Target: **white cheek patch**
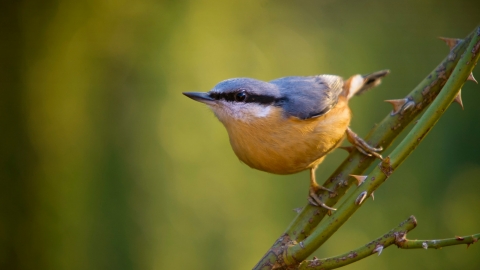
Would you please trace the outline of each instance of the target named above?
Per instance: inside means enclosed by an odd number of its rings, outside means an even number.
[[[218,118],[222,121],[228,121],[228,119],[232,119],[248,122],[252,121],[256,118],[264,118],[269,116],[272,110],[271,106],[266,106],[258,104],[250,103],[241,103],[221,102],[224,103],[219,106],[210,106],[213,111]]]
[[[259,108],[258,106],[254,112],[255,116],[259,117],[257,118],[262,118],[266,117],[270,114],[271,110],[271,106],[260,106]]]

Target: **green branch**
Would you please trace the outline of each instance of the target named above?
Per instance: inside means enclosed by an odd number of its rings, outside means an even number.
[[[415,217],[411,216],[389,232],[365,245],[347,253],[334,257],[323,259],[315,259],[307,261],[303,261],[298,268],[300,270],[304,270],[308,269],[312,270],[317,269],[332,269],[344,266],[362,259],[374,254],[380,255],[383,250],[389,246],[404,238],[407,232],[415,228],[417,224]]]
[[[303,241],[297,244],[291,244],[286,251],[284,255],[285,262],[290,265],[298,263],[305,259],[322,244],[347,221],[350,216],[361,206],[365,199],[385,181],[394,171],[411,153],[425,137],[437,122],[451,103],[471,73],[477,62],[480,55],[480,27],[476,29],[467,49],[466,49],[450,77],[440,93],[409,133],[396,149],[386,158],[376,166],[363,185],[359,186],[335,212],[325,222],[316,228],[310,236]]]
[[[457,44],[443,61],[404,99],[405,103],[390,114],[370,132],[366,139],[372,146],[376,146],[380,145],[386,148],[391,145],[393,141],[406,127],[411,122],[435,99],[461,57],[461,55],[466,49],[473,37],[478,37],[480,30],[478,27],[464,40],[456,40]],[[272,269],[300,262],[299,258],[287,257],[283,256],[287,247],[291,247],[301,242],[298,246],[305,246],[302,241],[310,235],[312,231],[326,215],[326,210],[324,209],[307,205],[297,216],[290,225],[282,236],[276,241],[272,247],[257,264],[253,269]],[[362,174],[371,164],[375,159],[364,156],[354,150],[341,165],[323,185],[328,188],[335,190],[334,195],[324,194],[320,195],[321,199],[328,205],[334,205],[347,191],[356,182],[348,176],[351,174]],[[391,174],[394,170],[389,171],[388,160],[387,158],[385,173]],[[372,191],[378,187],[373,185]]]
[[[460,59],[461,54],[466,50],[469,43],[476,30],[463,40],[459,40],[457,46],[451,50],[447,57],[418,85],[403,99],[415,103],[414,107],[401,113],[394,114],[390,113],[377,125],[373,128],[365,138],[368,143],[373,146],[381,146],[386,150],[406,127],[424,111],[432,102],[438,94]],[[328,205],[335,205],[356,182],[348,175],[361,175],[376,159],[368,157],[354,150],[345,160],[335,172],[321,185],[335,191],[336,196],[332,196],[328,193],[320,194],[319,198]],[[326,215],[328,211],[309,205],[308,204],[290,225],[286,232],[291,238],[298,242],[307,237],[310,233]]]
[[[299,265],[298,270],[324,270],[338,268],[347,265],[365,258],[374,254],[380,255],[384,249],[394,244],[403,249],[409,249],[422,248],[424,249],[433,248],[437,249],[448,246],[464,244],[468,246],[477,242],[480,237],[480,234],[468,236],[445,239],[433,240],[410,240],[406,238],[407,233],[416,227],[417,223],[415,217],[411,216],[410,218],[404,221],[398,226],[382,236],[361,247],[341,255],[324,259],[316,259],[304,261]]]
[[[426,249],[431,248],[438,249],[449,246],[465,244],[469,247],[472,244],[476,243],[480,237],[480,233],[478,233],[473,235],[451,238],[435,240],[413,240],[405,239],[402,242],[396,243],[399,248],[406,249],[417,249],[421,248]]]

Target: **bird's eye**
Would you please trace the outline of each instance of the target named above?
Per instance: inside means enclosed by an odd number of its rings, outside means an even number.
[[[246,100],[247,94],[243,91],[236,93],[234,97],[236,102],[242,102]]]

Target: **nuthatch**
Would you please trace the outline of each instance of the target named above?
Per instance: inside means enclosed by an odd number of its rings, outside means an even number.
[[[351,118],[351,112],[348,106],[348,100],[354,95],[359,94],[379,84],[382,78],[388,74],[388,69],[367,75],[356,75],[345,81],[340,76],[324,75],[302,77],[298,76],[286,77],[267,82],[246,78],[235,78],[219,82],[210,92],[183,92],[186,96],[209,106],[217,117],[224,125],[229,135],[231,145],[238,158],[252,168],[276,174],[291,174],[310,169],[310,179],[309,200],[312,204],[334,210],[319,199],[317,193],[320,189],[329,190],[317,184],[315,177],[315,170],[327,154],[339,146],[346,134],[349,141],[361,152],[367,155],[382,158],[378,153],[382,148],[375,148],[370,146],[348,128]]]

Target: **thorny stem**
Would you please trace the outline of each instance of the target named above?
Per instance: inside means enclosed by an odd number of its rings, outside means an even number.
[[[399,135],[418,115],[422,113],[438,94],[460,58],[461,53],[466,49],[473,33],[471,33],[465,40],[461,40],[458,44],[440,64],[416,87],[405,97],[415,102],[416,106],[411,110],[393,116],[389,113],[380,123],[373,128],[365,138],[368,143],[373,146],[381,146],[386,150]],[[355,182],[349,175],[361,175],[376,159],[365,156],[354,150],[339,167],[322,185],[325,187],[335,191],[334,197],[327,193],[319,194],[319,198],[325,203],[330,206],[335,205]],[[327,211],[307,204],[299,214],[288,227],[285,233],[298,242],[306,238],[310,233],[326,215]],[[421,94],[424,92],[428,93],[425,95]]]
[[[364,200],[359,201],[358,198],[368,196],[385,181],[393,172],[411,153],[425,137],[437,122],[454,99],[475,66],[480,56],[480,27],[477,27],[468,47],[462,56],[450,77],[440,93],[409,133],[396,149],[376,167],[374,169],[363,185],[359,186],[339,208],[335,213],[313,231],[313,233],[300,244],[290,245],[284,254],[284,259],[286,263],[301,262],[306,258],[330,237],[361,205]]]
[[[480,29],[476,28],[465,40],[458,40],[458,44],[453,48],[449,54],[411,93],[407,95],[406,99],[414,102],[416,106],[409,110],[396,115],[387,115],[384,120],[371,130],[366,140],[371,145],[376,146],[380,145],[386,148],[391,145],[393,141],[409,123],[419,115],[429,105],[439,92],[459,60],[461,53],[465,51],[473,35],[478,35]],[[325,216],[326,210],[307,205],[298,215],[289,226],[284,234],[274,243],[272,247],[257,264],[253,269],[272,269],[284,266],[286,265],[282,255],[287,246],[304,240]],[[341,165],[323,185],[328,188],[335,189],[335,196],[320,195],[321,199],[329,205],[334,205],[343,196],[354,181],[347,176],[351,174],[361,174],[376,160],[374,159],[360,155],[357,151],[353,151]]]
[[[478,233],[473,235],[467,236],[435,240],[411,240],[407,239],[397,244],[398,247],[404,249],[417,249],[421,248],[426,249],[430,248],[439,249],[443,247],[455,245],[466,244],[468,248],[472,244],[476,243],[480,237],[480,233]]]
[[[429,104],[433,101],[440,91],[459,60],[462,52],[465,51],[475,31],[474,31],[463,40],[460,40],[456,47],[452,49],[446,58],[418,85],[404,98],[415,103],[416,106],[410,110],[392,116],[390,113],[378,124],[370,131],[364,140],[372,146],[381,146],[386,150],[407,126],[419,115],[426,109]],[[325,203],[330,206],[335,205],[355,182],[349,175],[360,175],[377,159],[368,157],[354,150],[339,167],[322,185],[327,188],[335,191],[334,196],[328,193],[319,194],[319,198]],[[290,236],[295,241],[299,242],[306,238],[310,233],[326,215],[328,211],[307,204],[286,230],[286,234]]]
[[[382,236],[361,247],[339,256],[323,259],[315,259],[302,262],[297,269],[300,270],[325,270],[338,268],[365,258],[374,254],[380,255],[383,250],[393,244],[402,249],[414,249],[421,248],[425,249],[432,248],[438,249],[447,246],[465,244],[468,246],[477,242],[480,237],[480,233],[475,235],[435,240],[410,240],[405,237],[407,233],[416,227],[417,223],[415,217],[411,216],[410,218],[404,221],[398,226]]]
[[[382,250],[391,245],[396,243],[396,239],[403,239],[407,232],[415,228],[417,224],[415,217],[411,216],[389,232],[363,246],[344,254],[338,256],[322,259],[315,259],[307,261],[303,261],[298,268],[300,270],[328,269],[332,269],[344,266],[362,259],[374,254],[381,254]]]

